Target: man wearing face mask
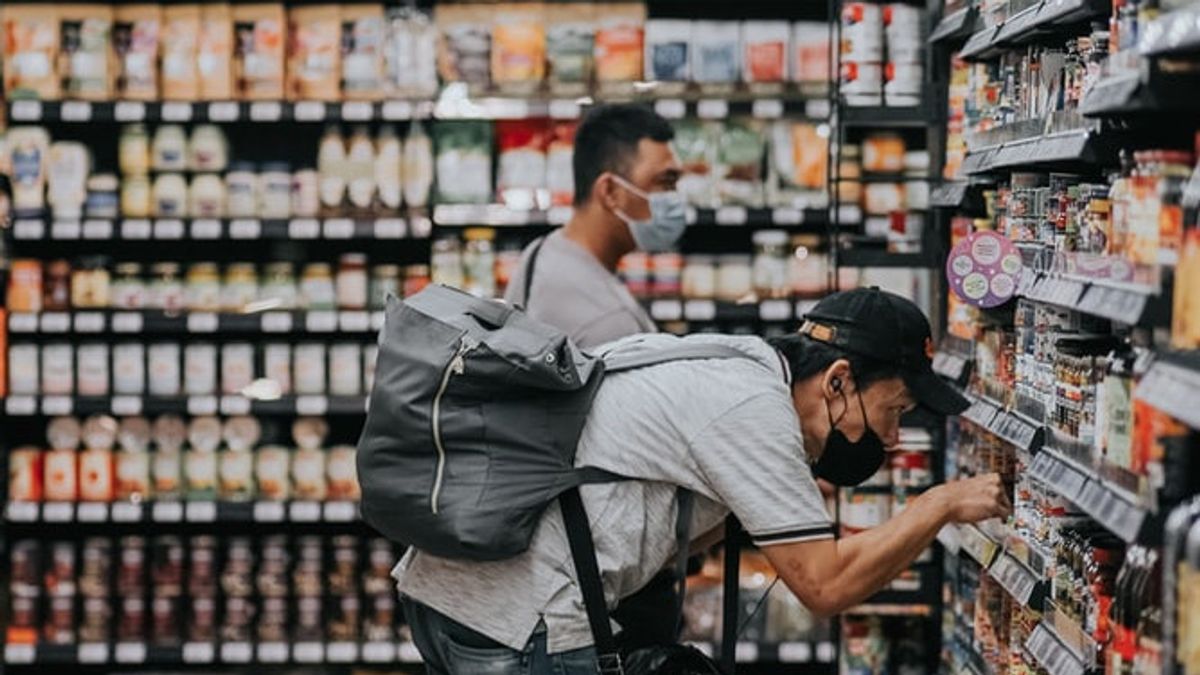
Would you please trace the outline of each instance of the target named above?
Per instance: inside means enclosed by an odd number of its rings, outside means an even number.
[[[798,333],[765,341],[757,337],[641,335],[619,340],[659,347],[716,343],[738,350],[740,357],[670,362],[610,376],[598,390],[578,445],[576,467],[595,467],[628,477],[625,481],[582,486],[581,493],[590,524],[606,601],[611,609],[650,580],[674,556],[678,485],[693,492],[690,542],[694,548],[734,513],[791,592],[817,616],[841,613],[882,589],[929,546],[942,526],[1007,516],[1011,509],[1000,476],[991,474],[934,486],[886,524],[837,540],[815,478],[850,487],[867,479],[883,465],[886,449],[898,445],[901,416],[919,405],[939,415],[961,414],[968,402],[932,372],[930,324],[911,301],[877,289],[859,289],[830,295],[815,307]],[[411,550],[394,571],[400,590],[412,599],[405,611],[430,673],[463,673],[593,675],[597,672],[593,639],[581,598],[559,507],[551,506],[544,514],[527,551],[511,559],[489,562],[444,559]]]
[[[504,297],[511,304],[523,306],[531,316],[566,333],[585,350],[624,336],[657,331],[654,323],[615,274],[621,257],[637,249],[650,253],[672,250],[682,236],[686,226],[684,198],[674,189],[681,171],[669,144],[674,134],[668,122],[649,108],[634,104],[601,105],[587,114],[576,134],[573,161],[575,196],[573,217],[563,228],[529,245]]]

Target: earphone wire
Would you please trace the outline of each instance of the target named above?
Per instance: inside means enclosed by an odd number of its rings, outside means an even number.
[[[741,638],[751,622],[760,610],[780,578],[777,574],[752,610],[737,630],[737,637]]]

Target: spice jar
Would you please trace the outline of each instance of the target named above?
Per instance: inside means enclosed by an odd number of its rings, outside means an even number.
[[[187,273],[187,280],[185,294],[185,304],[188,309],[194,311],[219,311],[221,304],[221,283],[217,264],[210,262],[199,262],[190,266]]]
[[[218,218],[223,216],[225,209],[225,184],[219,176],[214,174],[206,174],[197,176],[193,179],[190,191],[190,197],[189,214],[194,218]]]
[[[159,217],[177,218],[185,216],[188,202],[188,191],[186,182],[181,174],[160,174],[155,180],[153,188],[153,196],[154,214]]]
[[[330,265],[325,263],[311,263],[305,266],[300,283],[300,304],[303,309],[312,310],[331,310],[336,308],[336,295],[334,281]]]
[[[271,302],[276,309],[292,309],[296,307],[298,294],[294,274],[294,267],[292,263],[286,262],[277,262],[266,265],[261,291],[261,299]]]
[[[400,267],[396,265],[378,265],[372,268],[369,297],[369,308],[373,310],[380,310],[385,309],[388,295],[394,295],[398,296],[401,292],[400,281]]]
[[[366,255],[359,253],[347,253],[340,257],[335,281],[337,306],[341,309],[354,310],[366,308],[368,300],[368,281],[366,265]]]
[[[753,261],[753,286],[760,299],[787,297],[789,293],[788,274],[788,257],[787,253],[788,237],[786,232],[781,230],[760,230],[753,235],[755,250]]]
[[[42,311],[65,311],[70,309],[71,293],[71,276],[72,272],[70,263],[65,260],[55,260],[48,265],[42,282],[43,288]],[[13,309],[10,303],[9,310]]]
[[[153,278],[148,289],[146,307],[161,309],[169,313],[177,312],[184,309],[186,302],[183,282],[180,278],[180,264],[172,262],[161,262],[153,265],[151,269]]]
[[[259,216],[263,218],[288,218],[291,214],[291,174],[289,164],[280,162],[272,162],[263,164],[263,170],[259,177]]]
[[[150,218],[152,207],[152,196],[150,180],[144,176],[127,176],[121,183],[121,213],[126,218]]]
[[[147,302],[147,288],[141,276],[142,268],[140,264],[133,262],[119,263],[115,269],[116,275],[111,284],[112,306],[116,309],[141,309],[145,307]]]
[[[125,126],[120,136],[118,146],[118,163],[121,173],[125,175],[127,179],[135,176],[143,176],[147,174],[150,166],[150,140],[145,127],[140,124]]]
[[[71,289],[71,305],[77,309],[94,309],[107,308],[110,303],[110,275],[106,267],[106,259],[101,256],[83,258],[72,272]]]
[[[224,311],[233,312],[241,312],[248,305],[256,301],[258,294],[258,286],[256,269],[254,263],[233,263],[227,267],[223,285],[221,289],[221,306]]]
[[[719,259],[716,294],[718,300],[729,302],[737,302],[753,292],[753,275],[750,255],[721,255]]]
[[[253,163],[246,162],[232,162],[225,177],[226,211],[229,217],[236,218],[248,218],[256,216],[258,207],[257,186],[257,179]]]

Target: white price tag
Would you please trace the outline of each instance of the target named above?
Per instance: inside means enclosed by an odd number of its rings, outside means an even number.
[[[406,228],[404,219],[400,218],[380,218],[375,221],[374,234],[375,238],[380,239],[398,239],[405,237]]]
[[[163,501],[152,504],[151,517],[153,521],[158,522],[171,523],[183,521],[183,506],[181,502],[173,501]]]
[[[368,642],[363,644],[362,649],[362,655],[363,661],[370,663],[386,663],[395,661],[396,657],[396,648],[393,643],[385,642]]]
[[[321,506],[319,502],[311,501],[294,501],[289,506],[289,519],[293,522],[318,522],[321,517]]]
[[[73,408],[73,401],[71,397],[67,396],[47,396],[42,399],[41,408],[43,414],[49,416],[71,415]]]
[[[778,647],[778,655],[780,663],[809,663],[812,659],[812,648],[810,644],[803,642],[781,642]]]
[[[27,416],[34,415],[37,410],[37,401],[35,397],[31,396],[11,396],[6,399],[6,411],[9,416]]]
[[[42,518],[44,522],[53,523],[60,523],[71,522],[74,517],[74,504],[66,502],[48,502],[43,505]]]
[[[258,239],[261,235],[261,224],[259,220],[255,219],[236,219],[230,222],[230,229],[229,236],[233,239]]]
[[[114,111],[114,119],[118,122],[139,122],[144,120],[146,115],[146,108],[144,103],[135,101],[120,101],[115,104]]]
[[[1084,675],[1085,670],[1083,665],[1043,624],[1039,624],[1030,635],[1026,643],[1026,647],[1037,662],[1047,670],[1058,675]]]
[[[135,312],[117,312],[112,315],[112,330],[117,333],[138,333],[142,331],[143,325],[143,314]]]
[[[253,519],[257,522],[283,522],[286,510],[284,503],[275,501],[259,501],[254,504],[253,511]]]
[[[288,644],[280,642],[268,642],[257,645],[258,659],[260,663],[285,663],[288,659]]]
[[[119,663],[129,663],[136,664],[145,663],[147,656],[147,647],[145,643],[137,642],[125,642],[116,644],[116,661]]]
[[[357,519],[357,509],[354,502],[342,501],[324,503],[324,520],[327,522],[351,522]]]
[[[9,643],[5,645],[5,662],[11,664],[30,664],[34,662],[36,650],[34,644],[21,644]]]
[[[786,321],[792,318],[791,312],[792,308],[791,303],[785,300],[765,300],[760,303],[759,307],[760,319],[763,321],[773,322]]]
[[[342,119],[346,121],[370,121],[374,115],[373,106],[370,102],[362,101],[349,101],[342,104],[341,111]]]
[[[301,642],[293,645],[293,656],[296,662],[313,664],[323,662],[325,658],[324,644],[317,642]]]
[[[715,222],[719,225],[745,225],[748,220],[748,213],[746,207],[734,206],[725,206],[717,209],[715,213]]]
[[[798,208],[784,207],[779,207],[772,210],[772,223],[778,226],[792,226],[801,225],[804,221],[804,211]]]
[[[221,660],[228,663],[249,663],[253,657],[253,652],[252,647],[249,643],[243,642],[228,642],[221,645],[220,652]]]
[[[758,661],[758,643],[742,641],[736,644],[735,653],[735,660],[739,663],[754,663]]]
[[[14,313],[9,316],[9,331],[12,333],[35,333],[38,331],[39,315],[35,313],[25,312]]]
[[[186,504],[185,514],[187,522],[215,522],[217,510],[216,502],[210,501],[193,501]]]
[[[150,239],[152,231],[150,220],[140,219],[133,219],[127,220],[121,222],[121,238],[129,240],[145,240]]]
[[[397,657],[400,662],[405,663],[418,663],[422,661],[420,654],[414,643],[408,641],[399,643]]]
[[[282,107],[279,102],[271,101],[259,101],[251,104],[249,110],[249,117],[251,121],[260,122],[270,122],[279,121],[282,116]]]
[[[827,119],[831,113],[831,107],[828,99],[813,99],[806,102],[805,107],[805,115],[810,118],[815,119]]]
[[[227,395],[221,397],[220,404],[220,410],[223,415],[246,415],[250,413],[251,407],[251,403],[249,399],[243,396],[237,395]]]
[[[549,117],[556,119],[575,119],[580,117],[581,113],[581,106],[575,100],[565,99],[554,99],[549,102]]]
[[[409,222],[409,236],[418,239],[427,239],[431,235],[432,229],[432,219],[422,216],[413,216]]]
[[[92,116],[92,107],[91,103],[84,101],[64,101],[61,106],[60,115],[63,122],[86,122],[91,120]]]
[[[111,409],[114,414],[120,416],[134,416],[142,414],[143,402],[141,396],[123,395],[115,396],[111,399]]]
[[[37,522],[39,513],[38,504],[35,502],[9,502],[6,506],[6,520],[13,522]]]
[[[48,312],[42,314],[40,320],[40,330],[44,333],[65,333],[70,330],[71,322],[71,316],[64,312]]]
[[[363,332],[368,330],[370,326],[369,314],[364,311],[345,311],[339,313],[339,322],[340,330],[346,332]]]
[[[655,111],[661,116],[667,119],[682,119],[686,113],[686,105],[684,101],[679,99],[661,99],[655,102]]]
[[[682,303],[678,300],[656,300],[651,303],[650,310],[651,317],[657,321],[679,321],[682,317]]]
[[[376,311],[371,313],[371,332],[379,332],[384,327],[386,319],[386,314],[382,311]]]
[[[107,643],[82,643],[78,645],[77,655],[77,659],[80,664],[95,664],[106,663],[109,658],[109,649]]]
[[[212,219],[194,220],[191,226],[191,238],[199,240],[212,240],[220,238],[222,229],[220,221]]]
[[[139,503],[121,502],[117,502],[112,505],[111,515],[113,522],[127,523],[132,522],[140,522],[143,518],[143,505]]]
[[[782,117],[784,111],[784,107],[782,101],[775,99],[760,99],[754,101],[752,105],[752,113],[753,117],[763,119],[774,119]]]
[[[78,240],[81,235],[81,223],[77,221],[55,221],[51,227],[51,239],[56,240]]]
[[[413,115],[413,107],[411,103],[407,101],[392,100],[384,102],[381,109],[381,115],[384,120],[392,121],[412,119]]]
[[[298,415],[307,416],[320,416],[325,414],[328,409],[328,400],[325,396],[315,395],[305,395],[297,397],[296,402],[296,411]]]
[[[12,103],[10,114],[13,121],[39,121],[42,117],[42,106],[40,101],[30,100],[19,100]]]
[[[194,642],[190,642],[183,645],[182,656],[183,663],[211,663],[214,659],[214,647],[212,643]]]
[[[196,333],[213,333],[217,331],[218,325],[218,318],[217,314],[210,312],[193,312],[188,314],[187,319],[187,328],[189,332]]]
[[[328,239],[348,239],[353,237],[354,233],[354,221],[346,218],[334,218],[325,220],[324,225],[324,237]]]
[[[702,119],[723,119],[728,116],[729,110],[727,101],[720,99],[704,99],[697,102],[697,116]]]
[[[192,116],[192,104],[184,102],[164,102],[161,107],[161,117],[164,122],[187,122],[191,120]]]
[[[713,321],[716,317],[716,303],[710,300],[690,300],[685,302],[684,307],[684,318],[689,321]]]
[[[14,221],[13,226],[13,235],[16,240],[38,240],[44,238],[44,225],[43,221],[34,219],[19,219]]]
[[[820,662],[829,663],[834,661],[836,654],[836,650],[832,642],[822,642],[817,644],[816,654],[817,660]]]
[[[155,220],[153,235],[155,239],[164,240],[179,240],[183,238],[185,230],[183,221],[176,219]]]
[[[326,660],[331,663],[347,663],[356,661],[358,658],[358,644],[351,642],[331,642],[326,645]]]
[[[989,572],[1010,595],[1024,606],[1028,606],[1038,579],[1028,571],[1016,560],[1007,554],[998,557]]]
[[[91,523],[104,522],[108,520],[108,505],[103,503],[87,502],[79,504],[77,508],[77,520],[80,522],[87,522]]]
[[[838,206],[837,211],[838,221],[839,225],[855,224],[862,220],[862,209],[857,205],[849,204]]]
[[[236,121],[239,116],[239,107],[237,102],[227,101],[211,102],[208,107],[208,116],[210,121],[215,122],[229,122]]]
[[[290,239],[317,239],[320,235],[320,222],[316,219],[292,219],[288,225],[288,235]]]
[[[74,315],[74,330],[78,333],[98,333],[104,331],[105,323],[104,315],[98,312],[79,312]]]
[[[187,403],[187,411],[189,415],[196,416],[216,415],[218,408],[218,402],[215,396],[193,396],[188,398]]]
[[[287,312],[265,312],[261,318],[261,328],[264,333],[286,333],[291,331],[293,326],[292,315]]]
[[[309,311],[305,318],[305,327],[308,332],[313,333],[328,333],[337,330],[337,313],[330,311]]]
[[[318,101],[302,101],[295,104],[294,109],[294,118],[298,121],[322,121],[325,117],[325,104]]]

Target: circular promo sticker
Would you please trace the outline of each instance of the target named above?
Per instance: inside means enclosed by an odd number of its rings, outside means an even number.
[[[992,231],[980,231],[970,235],[958,243],[949,254],[946,265],[946,273],[951,288],[957,296],[969,304],[983,308],[992,308],[1007,302],[1015,293],[1023,265],[1020,255],[1011,241],[1005,237]]]

